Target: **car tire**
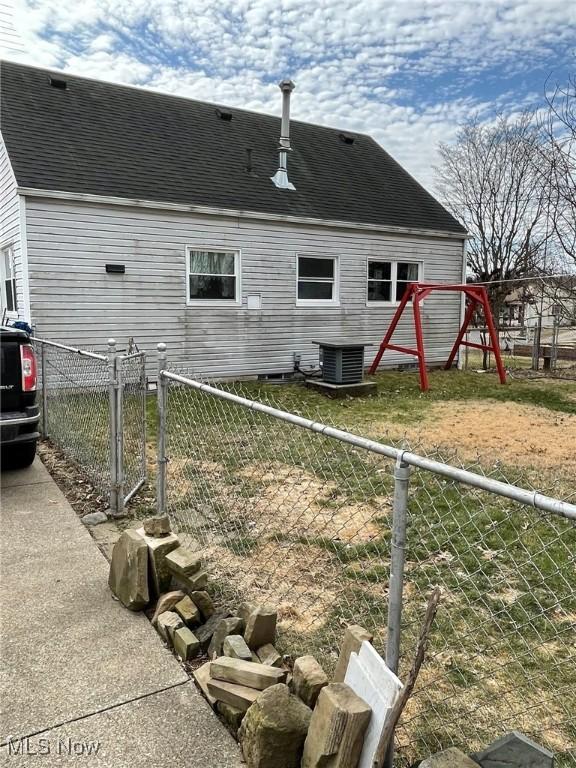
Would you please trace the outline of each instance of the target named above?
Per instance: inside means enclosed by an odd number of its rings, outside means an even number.
[[[4,450],[2,451],[3,455],[2,468],[7,470],[12,469],[22,469],[30,466],[33,462],[36,455],[36,440],[11,448],[9,453],[7,456]]]

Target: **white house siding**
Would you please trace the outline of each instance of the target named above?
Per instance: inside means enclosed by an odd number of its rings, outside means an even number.
[[[26,267],[23,263],[23,253],[20,226],[21,214],[21,199],[16,190],[16,182],[1,135],[0,136],[0,249],[10,245],[14,247],[16,274],[17,302],[18,316],[22,319],[29,319],[28,296],[26,281]]]
[[[377,346],[393,314],[393,308],[366,307],[366,257],[423,260],[425,281],[460,282],[462,273],[462,241],[458,239],[389,235],[357,230],[278,223],[237,217],[221,217],[102,204],[59,201],[32,197],[27,200],[27,228],[32,314],[39,333],[47,338],[100,349],[107,337],[113,336],[123,344],[132,335],[141,349],[154,350],[159,340],[167,343],[170,360],[188,365],[201,374],[223,376],[285,372],[293,369],[293,353],[301,353],[303,366],[317,365],[318,351],[312,340],[343,337]],[[185,247],[241,249],[242,307],[216,308],[186,306]],[[332,308],[296,308],[296,254],[335,254],[340,261],[340,306]],[[459,324],[460,297],[441,294],[426,301],[422,315],[430,363],[446,359]],[[405,320],[395,338],[396,343],[413,343],[411,321]],[[262,310],[247,310],[246,296],[257,293],[262,294]],[[127,267],[124,275],[105,274],[105,263],[122,263]],[[407,363],[411,358],[387,353],[384,364]],[[368,350],[368,359],[376,352],[376,346]]]

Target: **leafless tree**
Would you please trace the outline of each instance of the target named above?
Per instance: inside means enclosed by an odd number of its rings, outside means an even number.
[[[476,117],[462,126],[453,145],[440,144],[439,151],[441,163],[436,170],[439,189],[444,203],[470,232],[467,254],[469,271],[473,280],[487,284],[495,316],[498,318],[503,299],[514,286],[510,281],[537,273],[541,267],[545,247],[551,235],[547,221],[549,200],[545,186],[542,155],[540,151],[541,135],[533,113],[527,112],[514,120],[500,115],[491,125],[482,125]]]

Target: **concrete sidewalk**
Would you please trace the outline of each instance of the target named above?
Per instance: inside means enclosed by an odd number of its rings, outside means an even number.
[[[78,761],[80,753],[84,764],[109,767],[179,768],[241,766],[239,749],[143,615],[131,613],[113,600],[107,586],[108,563],[38,458],[29,470],[2,473],[2,504],[0,516],[0,766],[58,766]]]

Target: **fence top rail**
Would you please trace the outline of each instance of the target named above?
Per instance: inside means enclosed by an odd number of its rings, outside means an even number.
[[[99,353],[90,352],[73,347],[35,337],[30,337],[33,342],[49,346],[71,352],[83,356],[102,361],[107,361],[108,359],[105,355],[97,354]]]
[[[509,499],[534,508],[576,521],[576,505],[543,494],[537,491],[531,491],[463,469],[421,456],[412,452],[391,446],[316,422],[256,401],[250,400],[226,391],[166,370],[161,370],[159,374],[160,378],[177,382],[216,397],[268,415],[279,420],[313,431],[365,450],[372,452],[444,477]]]

